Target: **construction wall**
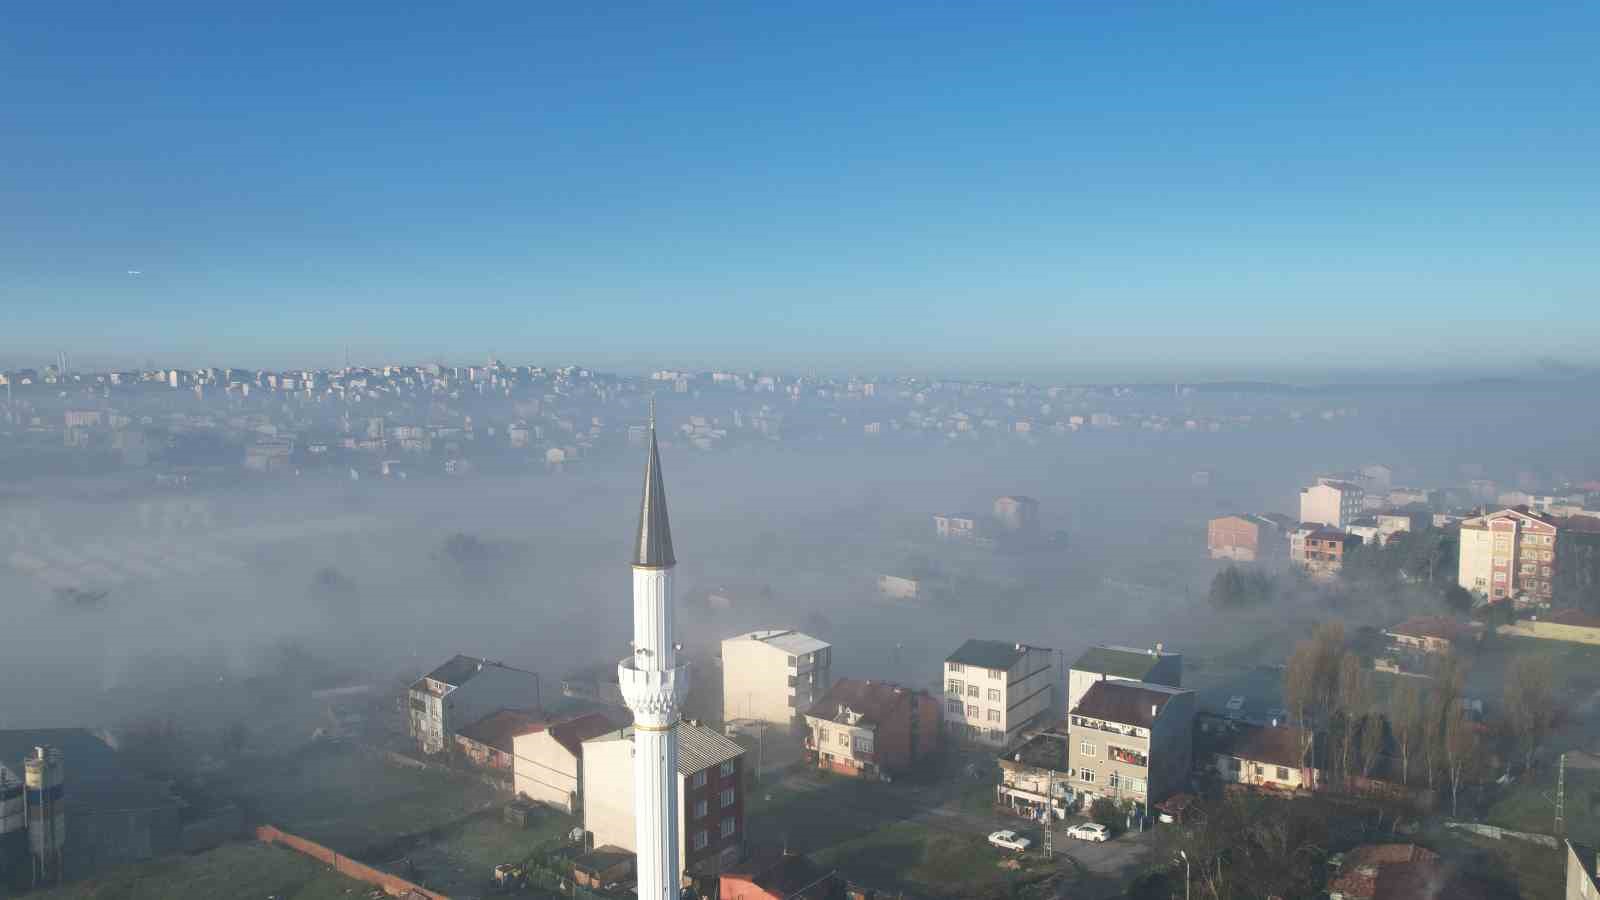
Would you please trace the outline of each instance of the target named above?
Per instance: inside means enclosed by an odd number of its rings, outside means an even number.
[[[256,830],[256,838],[265,843],[282,845],[320,861],[348,877],[376,886],[390,896],[398,897],[413,896],[438,900],[451,900],[446,895],[429,891],[403,878],[371,867],[341,855],[320,844],[282,831],[272,826],[259,826]]]

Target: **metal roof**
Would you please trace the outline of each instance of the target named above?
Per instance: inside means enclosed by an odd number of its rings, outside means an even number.
[[[743,640],[757,641],[781,650],[791,655],[800,655],[814,652],[830,647],[828,643],[803,633],[790,630],[758,630],[726,639],[724,643]]]
[[[1071,667],[1074,671],[1091,672],[1117,677],[1142,681],[1165,657],[1173,654],[1117,646],[1101,645],[1088,649]]]
[[[680,721],[673,730],[678,746],[678,758],[677,771],[679,775],[691,775],[732,760],[744,755],[745,751],[740,745],[706,726]],[[604,734],[583,743],[633,740],[634,729],[632,725]]]
[[[1094,683],[1071,712],[1075,715],[1126,725],[1150,728],[1172,697],[1193,692],[1150,683],[1107,680]]]
[[[652,411],[649,451],[644,479],[644,488],[632,564],[638,566],[665,568],[675,564],[664,488]]]
[[[947,662],[993,669],[1008,669],[1024,656],[1027,650],[1040,648],[1031,648],[1026,645],[1010,642],[970,639],[947,658]]]

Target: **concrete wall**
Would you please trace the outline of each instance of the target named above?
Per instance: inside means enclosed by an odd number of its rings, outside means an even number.
[[[1218,776],[1225,782],[1262,786],[1288,790],[1312,789],[1316,786],[1313,771],[1295,767],[1284,767],[1286,777],[1278,778],[1279,765],[1238,759],[1218,752],[1214,757],[1214,768]],[[1235,761],[1239,762],[1239,769],[1232,768]]]
[[[705,786],[695,787],[682,775],[677,777],[678,802],[681,817],[679,860],[684,865],[725,852],[736,858],[744,835],[742,761],[736,759],[733,774],[724,780],[717,766],[708,771]],[[592,835],[593,846],[612,845],[637,853],[633,808],[634,796],[631,739],[584,742],[582,766],[586,796],[583,806],[584,829]],[[735,791],[735,805],[728,810],[719,806],[719,794],[728,787]],[[720,820],[732,817],[738,824],[733,834],[724,840],[720,833]],[[698,852],[693,849],[694,834],[703,830],[708,832],[708,845]],[[695,817],[696,802],[706,800],[707,810],[705,817]]]
[[[1487,529],[1462,528],[1460,532],[1458,578],[1458,586],[1481,595],[1487,595],[1492,575],[1493,537]]]
[[[1591,645],[1600,645],[1600,629],[1581,626],[1567,625],[1551,622],[1522,620],[1513,625],[1501,625],[1496,630],[1499,634],[1544,639]]]
[[[581,769],[580,760],[546,732],[543,731],[514,737],[514,792],[533,800],[556,808],[571,814],[576,813],[582,792],[580,779]]]
[[[821,662],[798,655],[795,667],[797,681],[792,694],[788,682],[790,669],[787,651],[763,641],[745,638],[732,638],[722,642],[723,678],[723,720],[754,719],[784,729],[792,728],[804,711],[825,694],[830,682],[831,652],[821,651]]]
[[[282,831],[272,826],[261,826],[256,829],[257,840],[270,844],[279,844],[318,860],[344,875],[379,888],[391,897],[421,898],[425,900],[451,900],[447,895],[427,890],[416,884],[400,877],[371,867],[339,854],[320,844]]]

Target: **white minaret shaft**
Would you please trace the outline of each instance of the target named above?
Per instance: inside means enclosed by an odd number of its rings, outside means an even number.
[[[634,765],[637,890],[639,900],[676,900],[680,893],[681,875],[677,771],[678,755],[676,730],[681,703],[687,691],[687,673],[677,664],[674,640],[672,570],[675,565],[655,431],[652,405],[649,449],[639,524],[633,555],[633,654],[619,663],[619,685],[634,719]]]

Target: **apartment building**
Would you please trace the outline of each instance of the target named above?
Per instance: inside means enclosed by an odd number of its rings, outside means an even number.
[[[1026,728],[1039,725],[1054,706],[1059,677],[1056,670],[1054,650],[1024,644],[974,639],[966,642],[946,659],[944,666],[946,689],[945,726],[953,736],[997,747],[1009,746]]]
[[[409,705],[408,722],[409,734],[424,753],[439,753],[452,743],[452,737],[458,729],[500,709],[534,712],[540,708],[539,680],[536,674],[482,659],[459,654],[410,685],[408,692]]]
[[[678,745],[678,805],[680,816],[679,854],[684,873],[714,873],[742,858],[745,802],[742,777],[745,750],[734,741],[700,724],[684,721],[673,729]],[[612,845],[637,854],[634,813],[633,726],[629,726],[582,742],[583,821],[593,847]]]
[[[1300,522],[1313,523],[1341,529],[1362,514],[1364,493],[1359,486],[1350,482],[1331,479],[1319,479],[1319,483],[1302,489],[1300,493]]]
[[[971,514],[961,513],[957,514],[937,514],[933,516],[936,536],[940,539],[949,540],[975,540],[979,534],[978,518]]]
[[[1208,522],[1207,545],[1211,558],[1249,562],[1281,557],[1280,545],[1285,537],[1278,523],[1264,516],[1252,514],[1239,514],[1213,518]]]
[[[1291,562],[1298,564],[1314,577],[1331,577],[1341,571],[1347,549],[1362,544],[1362,538],[1333,527],[1321,527],[1311,526],[1298,529],[1290,535],[1290,554]]]
[[[1552,516],[1516,509],[1505,509],[1498,512],[1463,520],[1460,526],[1458,585],[1493,602],[1511,599],[1532,603],[1550,603],[1556,575],[1559,528]]]
[[[1130,800],[1147,805],[1159,802],[1186,786],[1193,755],[1193,731],[1196,708],[1195,692],[1156,684],[1108,680],[1094,683],[1069,715],[1072,787],[1087,798],[1106,797],[1116,800]]]
[[[723,720],[729,722],[739,720],[763,722],[776,727],[794,730],[803,726],[805,713],[831,686],[831,646],[826,642],[794,630],[757,630],[726,639],[721,644],[723,683]]]
[[[1166,651],[1163,644],[1158,643],[1152,648],[1144,649],[1110,645],[1101,645],[1090,648],[1075,661],[1069,671],[1067,710],[1077,706],[1094,683],[1107,680],[1153,683],[1175,688],[1181,687],[1183,658],[1181,654]]]
[[[1036,534],[1039,529],[1039,502],[1032,497],[1016,495],[1000,496],[994,501],[992,511],[995,522],[1002,531],[1014,534]]]
[[[889,682],[841,678],[805,715],[806,728],[805,749],[807,759],[825,770],[872,780],[908,769],[937,747],[940,731],[940,702],[925,691],[911,689]]]

